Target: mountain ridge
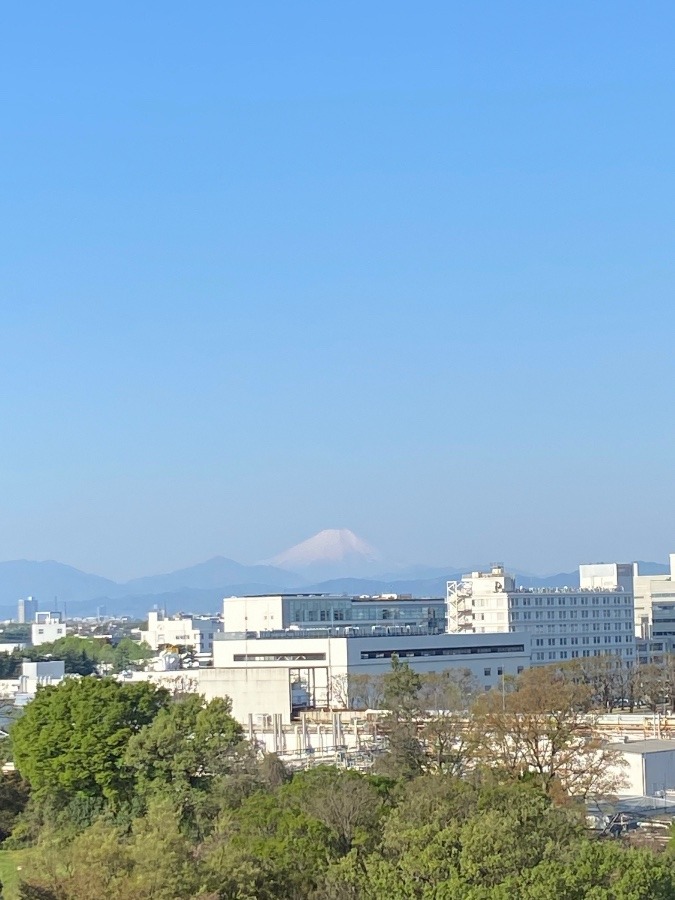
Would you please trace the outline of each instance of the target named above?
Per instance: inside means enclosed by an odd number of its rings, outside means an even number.
[[[98,607],[106,606],[108,614],[144,615],[155,605],[170,612],[210,612],[218,610],[223,597],[241,594],[304,592],[371,593],[407,593],[416,596],[444,596],[446,580],[455,580],[472,570],[472,566],[410,566],[380,574],[316,577],[311,568],[300,574],[276,567],[261,565],[247,566],[223,556],[217,556],[201,563],[171,572],[118,582],[54,561],[11,560],[0,563],[0,617],[9,618],[16,616],[18,598],[34,595],[41,610],[66,609],[70,615],[95,615]],[[528,587],[578,586],[578,571],[536,576],[515,571],[516,584]],[[643,574],[666,574],[670,569],[662,563],[638,562]]]

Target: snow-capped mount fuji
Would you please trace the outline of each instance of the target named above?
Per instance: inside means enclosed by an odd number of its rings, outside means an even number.
[[[345,577],[363,577],[374,574],[382,565],[380,555],[372,546],[348,529],[326,529],[267,560],[265,564],[301,574],[305,578],[317,581]]]

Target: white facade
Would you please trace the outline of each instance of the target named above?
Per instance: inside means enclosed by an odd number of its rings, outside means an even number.
[[[54,685],[59,683],[64,678],[65,672],[65,663],[61,660],[49,660],[51,661],[25,662],[22,663],[22,673],[20,681],[20,692],[34,695],[39,686]]]
[[[606,587],[590,589],[565,588],[557,589],[528,589],[516,586],[514,578],[497,565],[488,572],[473,572],[460,582],[448,582],[448,628],[455,633],[527,632],[531,637],[533,666],[599,655],[614,654],[631,665],[635,657],[633,591]]]
[[[627,592],[633,591],[633,583],[634,567],[632,563],[596,563],[592,564],[580,564],[579,569],[579,576],[580,588],[584,590],[608,590],[612,591],[621,589]]]
[[[225,631],[243,633],[295,629],[358,628],[361,632],[378,634],[391,627],[406,627],[423,628],[432,634],[445,631],[445,605],[442,598],[414,598],[405,595],[355,596],[324,594],[279,594],[277,595],[235,596],[223,599],[223,618]]]
[[[21,674],[19,678],[0,681],[0,697],[4,699],[10,699],[19,707],[33,699],[39,686],[56,685],[63,680],[65,672],[65,663],[59,660],[36,662],[23,661]]]
[[[37,612],[35,615],[35,621],[31,627],[31,641],[34,646],[38,646],[47,643],[52,643],[66,636],[66,624],[62,621],[60,613],[50,612]]]
[[[162,612],[153,611],[148,614],[148,632],[141,632],[142,639],[156,652],[165,647],[189,647],[193,649],[199,654],[208,655],[212,654],[214,636],[223,630],[223,625],[216,617],[186,616],[165,617]]]
[[[639,564],[604,563],[580,566],[580,587],[585,588],[632,589],[634,597],[634,623],[636,636],[642,638],[675,636],[675,554],[670,554],[670,573],[659,575],[644,574],[639,572]]]
[[[608,748],[619,752],[624,762],[621,772],[624,783],[617,793],[624,796],[637,796],[664,797],[666,792],[675,790],[675,741],[664,739],[648,739],[621,743],[610,744]]]
[[[636,634],[646,637],[675,635],[675,554],[670,554],[670,573],[662,575],[643,575],[639,573],[639,564],[635,563],[634,583]]]
[[[303,708],[344,708],[344,695],[351,675],[381,676],[391,670],[391,660],[394,655],[420,673],[438,672],[453,668],[466,669],[485,690],[499,686],[505,676],[518,674],[530,664],[530,640],[527,634],[436,635],[414,634],[363,637],[351,636],[327,637],[309,634],[295,635],[291,632],[285,636],[244,638],[222,635],[214,643],[214,667],[199,672],[199,690],[209,697],[226,695],[231,697],[235,716],[244,722],[249,714],[281,714],[284,722],[290,722],[294,711]]]

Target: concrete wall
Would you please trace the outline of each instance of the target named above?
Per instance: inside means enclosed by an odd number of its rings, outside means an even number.
[[[624,780],[624,784],[618,789],[619,796],[645,796],[645,791],[643,765],[643,755],[639,753],[627,752],[623,752],[621,756],[626,765],[620,769],[621,776]]]
[[[283,598],[279,596],[271,596],[267,597],[230,597],[224,599],[223,604],[224,629],[228,632],[260,631],[280,629],[285,627],[283,620]]]
[[[66,625],[63,623],[54,623],[50,622],[45,624],[37,623],[32,625],[31,630],[31,641],[34,646],[38,646],[45,643],[52,643],[66,635]]]
[[[234,717],[242,723],[247,723],[249,714],[255,716],[281,714],[283,722],[288,725],[291,721],[291,700],[288,667],[270,667],[266,668],[216,668],[199,670],[199,691],[208,701],[216,697],[231,697]]]
[[[382,675],[391,670],[392,652],[420,673],[439,672],[454,668],[470,671],[480,686],[486,690],[501,685],[503,676],[515,675],[530,664],[530,638],[525,632],[499,635],[393,635],[363,638],[359,637],[295,637],[255,639],[219,639],[214,644],[214,669],[199,670],[200,691],[209,697],[226,695],[232,698],[236,717],[244,722],[247,714],[282,714],[284,723],[291,720],[291,670],[296,670],[295,680],[308,688],[318,708],[326,706],[331,692],[335,703],[342,703],[349,677],[356,674]],[[435,655],[434,650],[453,649],[461,652],[446,655]],[[490,648],[498,648],[499,652],[490,652]]]

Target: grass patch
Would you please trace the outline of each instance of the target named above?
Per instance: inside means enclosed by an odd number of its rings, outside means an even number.
[[[23,866],[26,855],[26,850],[0,850],[0,880],[3,886],[1,896],[3,900],[18,900],[18,886],[21,872],[20,874],[17,867]]]

